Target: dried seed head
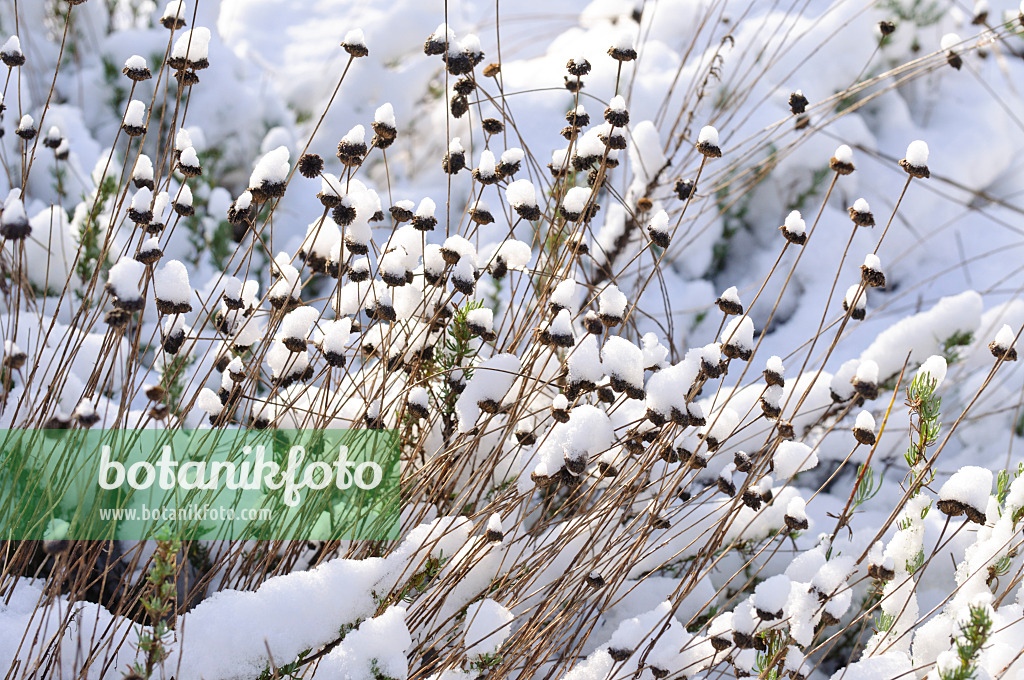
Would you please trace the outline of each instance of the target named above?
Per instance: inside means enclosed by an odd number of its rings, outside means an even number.
[[[629,122],[629,117],[624,98],[620,95],[616,95],[610,102],[608,107],[604,110],[604,117],[607,123],[614,127],[625,127]]]
[[[20,40],[17,36],[11,36],[0,48],[0,61],[10,68],[21,67],[25,62],[25,57],[21,49]]]
[[[842,305],[844,311],[849,312],[852,319],[857,320],[861,320],[865,318],[866,314],[866,300],[867,294],[865,289],[858,285],[854,285],[847,289]]]
[[[186,8],[183,0],[170,0],[163,11],[160,22],[167,30],[175,30],[183,28],[186,24],[185,18],[186,14]]]
[[[955,33],[948,33],[943,35],[940,41],[940,48],[947,53],[947,63],[956,70],[962,69],[963,61],[959,51],[959,47],[962,41],[959,35]]]
[[[853,163],[853,150],[847,145],[843,144],[837,148],[830,160],[830,168],[840,175],[846,175],[850,174],[854,171],[855,167]]]
[[[929,151],[927,143],[921,140],[914,140],[908,147],[905,157],[899,161],[899,165],[911,176],[917,178],[926,178],[930,177],[930,172],[927,164],[929,155]]]
[[[311,153],[306,153],[301,156],[298,162],[298,169],[301,175],[306,178],[315,178],[322,172],[324,165],[323,159],[319,155]]]
[[[800,89],[791,94],[788,101],[791,113],[795,115],[804,114],[807,106],[809,102]]]
[[[368,56],[369,52],[362,29],[352,29],[346,33],[341,45],[346,52],[354,58],[358,58]]]
[[[491,63],[484,68],[482,72],[484,76],[489,78],[493,78],[500,74],[501,67],[499,63]]]
[[[861,267],[862,277],[862,284],[867,287],[885,287],[886,283],[886,279],[881,267],[881,262],[877,255],[873,254],[868,254],[865,258],[864,263]]]
[[[688,200],[696,191],[696,186],[693,180],[691,179],[678,178],[674,185],[674,189],[678,198],[681,200]]]
[[[706,157],[713,158],[722,157],[722,152],[719,146],[719,134],[716,128],[710,125],[702,128],[698,136],[698,140],[696,144],[697,150]]]
[[[1009,325],[1004,324],[997,333],[993,341],[988,346],[993,356],[1004,361],[1016,361],[1018,357],[1017,349],[1014,347],[1015,339],[1015,335],[1012,329]]]
[[[789,214],[780,229],[788,242],[797,245],[803,245],[807,241],[806,224],[799,211],[793,210]]]
[[[490,135],[499,134],[504,130],[504,124],[500,120],[493,118],[486,118],[481,122],[481,126],[485,133],[490,134]]]
[[[152,74],[144,58],[138,55],[134,55],[124,62],[126,63],[121,72],[131,80],[137,82],[143,81],[151,78]]]
[[[37,133],[37,129],[34,120],[31,116],[26,114],[21,118],[17,127],[15,133],[24,140],[29,141],[35,137]]]
[[[636,59],[638,55],[634,45],[634,37],[632,32],[623,32],[616,42],[608,50],[608,54],[614,59],[621,62],[631,61]]]
[[[895,24],[890,21],[883,21],[878,22],[878,28],[880,33],[883,37],[888,36],[895,32],[896,28]]]
[[[858,198],[848,210],[849,215],[852,221],[858,226],[867,227],[871,227],[875,225],[874,217],[866,200],[862,198]]]
[[[578,55],[569,59],[566,65],[566,67],[570,75],[580,77],[587,75],[591,70],[591,65],[589,61],[580,55]]]
[[[870,412],[863,410],[858,414],[852,431],[855,439],[858,443],[869,446],[874,445],[876,441],[875,426],[875,421]]]

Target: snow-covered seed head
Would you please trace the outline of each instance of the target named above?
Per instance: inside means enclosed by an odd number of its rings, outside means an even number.
[[[447,24],[441,23],[438,27],[426,40],[424,44],[424,53],[431,56],[441,55],[445,53],[449,44],[455,44],[455,32],[448,28]]]
[[[722,347],[722,353],[729,358],[747,361],[751,358],[753,349],[753,334],[754,330],[753,321],[747,316],[739,316],[730,321],[726,326],[721,335]]]
[[[154,264],[163,256],[163,252],[156,237],[152,237],[147,239],[141,244],[138,252],[134,258],[144,264],[150,265]]]
[[[716,480],[716,484],[719,491],[730,497],[735,496],[737,491],[735,483],[733,479],[733,473],[736,469],[735,463],[729,463],[720,471]]]
[[[875,421],[871,413],[866,410],[862,410],[858,415],[852,430],[854,437],[858,443],[869,446],[873,446],[876,442],[875,425]]]
[[[419,231],[432,231],[437,224],[437,220],[434,216],[436,205],[432,199],[428,198],[424,198],[419,204],[412,219],[412,226]]]
[[[190,146],[181,151],[176,169],[184,176],[190,178],[198,177],[202,175],[202,169],[200,161],[194,148]]]
[[[135,166],[132,172],[132,182],[136,188],[146,188],[150,190],[155,189],[154,178],[154,170],[152,161],[146,154],[140,154],[136,161]]]
[[[783,394],[783,387],[780,385],[769,385],[765,390],[760,399],[760,406],[765,417],[770,420],[777,420],[781,415],[781,402]]]
[[[866,314],[866,302],[867,294],[866,289],[859,285],[853,285],[848,288],[846,292],[842,303],[842,307],[844,311],[849,313],[851,318],[855,320],[861,320],[865,318]]]
[[[186,24],[186,7],[183,0],[170,0],[165,7],[160,19],[160,23],[168,30],[175,30],[183,28]]]
[[[488,185],[495,184],[501,179],[496,170],[496,164],[494,156],[492,152],[488,150],[483,150],[481,154],[478,166],[472,173],[475,180],[484,185]]]
[[[372,129],[374,130],[375,136],[372,141],[373,146],[383,149],[390,147],[397,137],[397,127],[393,105],[389,103],[385,103],[376,109]]]
[[[541,212],[537,203],[535,186],[528,180],[523,179],[511,182],[506,189],[506,197],[513,208],[522,219],[533,221],[541,218]]]
[[[699,133],[696,145],[697,150],[706,157],[715,158],[723,156],[719,143],[719,133],[715,127],[709,125],[702,128]]]
[[[365,141],[365,128],[361,125],[355,125],[340,141],[337,148],[337,158],[347,167],[358,167],[362,162],[367,153],[367,147]]]
[[[550,409],[551,409],[552,418],[557,422],[562,423],[567,423],[570,417],[569,410],[569,403],[567,397],[563,394],[558,394],[552,401]]]
[[[496,168],[498,174],[502,177],[507,178],[511,177],[520,171],[522,161],[525,155],[524,151],[517,147],[512,147],[503,152],[499,158]]]
[[[10,68],[21,67],[25,62],[25,57],[21,49],[20,40],[17,36],[11,36],[0,48],[0,61]]]
[[[791,112],[794,115],[804,114],[809,101],[800,89],[791,94],[788,101]]]
[[[1016,361],[1018,357],[1017,349],[1014,346],[1015,338],[1015,334],[1009,325],[1004,324],[997,333],[988,346],[992,354],[997,360],[1008,361]]]
[[[838,147],[830,159],[830,168],[839,175],[846,175],[850,174],[854,171],[855,167],[853,163],[853,151],[848,145],[844,144]]]
[[[182,348],[186,339],[187,333],[192,330],[186,326],[180,315],[176,315],[166,318],[161,328],[163,332],[162,341],[162,350],[168,354],[173,355],[178,354]]]
[[[470,209],[468,213],[469,217],[476,223],[482,225],[490,224],[494,222],[494,216],[485,200],[478,199]]]
[[[854,203],[854,205],[848,208],[848,212],[851,219],[857,226],[868,227],[874,226],[875,222],[873,214],[867,201],[863,198],[858,198]]]
[[[455,290],[466,295],[472,295],[475,289],[478,274],[475,262],[475,258],[471,254],[467,254],[460,257],[452,271],[451,278],[452,285]]]
[[[60,145],[64,138],[57,126],[51,126],[51,127],[43,138],[43,144],[46,148],[57,149]]]
[[[787,216],[784,223],[780,228],[787,241],[795,245],[803,245],[807,241],[806,227],[806,223],[798,210],[793,210]]]
[[[636,59],[638,55],[635,46],[635,41],[633,33],[629,31],[622,32],[613,45],[609,48],[607,53],[614,59],[621,62],[631,61]]]
[[[790,531],[803,531],[809,529],[809,521],[806,513],[805,502],[800,496],[794,496],[787,505],[784,520],[787,526]]]
[[[783,362],[779,356],[773,355],[767,361],[763,374],[765,381],[768,386],[776,386],[783,387],[785,383],[784,377],[785,373]]]
[[[4,352],[2,364],[4,367],[13,370],[20,370],[25,364],[27,360],[27,355],[17,344],[10,340],[4,342]]]
[[[192,308],[191,302],[192,290],[189,281],[187,269],[184,264],[177,260],[171,260],[154,272],[154,287],[158,312],[165,314],[182,314],[190,312]]]
[[[662,248],[668,248],[670,241],[670,231],[668,223],[668,216],[667,212],[663,210],[659,210],[652,218],[648,226],[648,233],[653,243]]]
[[[915,140],[908,145],[905,157],[899,161],[899,165],[911,176],[917,178],[926,178],[930,177],[930,172],[928,166],[929,149],[927,143],[922,140]]]
[[[493,317],[494,315],[492,310],[485,307],[481,307],[469,311],[466,315],[466,320],[467,328],[471,334],[481,337],[484,341],[492,341],[496,339],[496,334],[494,330]]]
[[[211,33],[207,27],[197,27],[184,32],[176,39],[167,63],[173,69],[180,71],[184,69],[201,70],[209,66],[208,56]]]
[[[465,150],[461,143],[461,138],[455,137],[449,143],[448,149],[442,160],[442,168],[447,174],[454,175],[466,167],[466,159]]]
[[[940,49],[946,53],[947,63],[956,70],[960,70],[963,64],[963,60],[959,52],[959,47],[962,40],[958,34],[954,33],[947,33],[942,36],[940,40]]]
[[[0,210],[0,237],[10,240],[24,240],[32,231],[22,200],[16,197],[9,197]]]
[[[351,57],[356,58],[368,56],[369,52],[362,29],[355,28],[347,32],[340,44]]]
[[[620,95],[616,95],[611,100],[608,107],[604,110],[604,117],[607,123],[614,127],[625,127],[629,122],[629,115],[624,98]]]
[[[696,191],[696,187],[695,183],[692,179],[684,178],[677,178],[674,185],[674,190],[679,200],[687,200],[693,196]]]
[[[862,278],[862,284],[866,287],[885,287],[886,281],[881,265],[880,258],[874,254],[869,254],[865,256],[864,264],[861,266]]]
[[[145,104],[138,100],[132,100],[128,105],[122,123],[122,130],[128,135],[132,137],[139,136],[146,132],[146,111]]]
[[[183,183],[175,196],[173,203],[173,208],[174,212],[181,216],[186,217],[193,215],[194,213],[193,195],[189,186]]]
[[[970,521],[983,525],[987,522],[986,512],[991,493],[993,477],[992,471],[987,468],[974,466],[964,466],[952,475],[940,488],[937,508],[946,515],[951,517],[965,514]]]
[[[727,289],[716,299],[715,303],[724,314],[729,315],[743,315],[743,307],[741,303],[737,288],[733,286]]]
[[[35,137],[37,133],[37,129],[33,117],[27,114],[22,116],[16,129],[15,133],[24,140],[29,141]]]
[[[608,327],[612,327],[616,326],[622,322],[625,316],[627,304],[627,298],[625,294],[621,292],[617,286],[613,284],[609,284],[607,288],[600,293],[598,315],[601,322]]]
[[[586,221],[591,220],[598,208],[591,189],[584,187],[573,187],[566,192],[560,207],[560,212],[567,221],[574,222],[581,220]]]
[[[290,152],[288,148],[282,145],[263,155],[259,160],[250,176],[248,190],[252,199],[259,203],[268,199],[283,196],[290,167],[289,162]]]
[[[869,359],[861,361],[851,379],[851,382],[857,394],[867,400],[872,400],[878,397],[879,392],[878,388],[879,368],[877,363]]]
[[[591,64],[586,58],[581,55],[576,55],[568,60],[566,67],[570,75],[577,77],[581,77],[587,75],[591,70]]]

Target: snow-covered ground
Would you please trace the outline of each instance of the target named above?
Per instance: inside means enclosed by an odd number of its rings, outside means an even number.
[[[152,2],[90,0],[71,9],[63,0],[0,6],[1,54],[26,57],[6,80],[0,144],[4,285],[0,322],[6,368],[21,350],[31,369],[4,371],[3,428],[77,422],[95,411],[105,427],[155,426],[144,385],[169,382],[175,335],[189,356],[169,425],[204,428],[227,412],[232,370],[270,389],[242,397],[235,421],[289,427],[406,426],[410,404],[445,416],[416,429],[406,477],[442,488],[403,507],[402,541],[373,557],[349,557],[240,586],[220,574],[170,636],[167,678],[251,678],[329,646],[294,677],[510,677],[727,677],[950,678],[967,663],[979,678],[1024,678],[1019,510],[1024,506],[1024,382],[1016,362],[999,361],[1024,327],[1024,6],[1008,0],[800,0],[676,0],[565,2],[192,0],[182,3],[186,27],[169,34]],[[43,659],[60,677],[123,675],[136,657],[133,622],[4,571],[0,578],[0,666],[23,678]],[[429,323],[450,298],[477,337],[441,379],[382,368],[450,338]],[[921,418],[905,392],[923,363],[941,399],[940,429],[915,460]],[[450,43],[450,60],[482,50],[474,92],[460,96],[442,57],[423,54],[427,39]],[[228,216],[276,201],[271,218],[261,212],[259,249],[243,228],[239,248]],[[983,651],[960,663],[971,609],[993,619]],[[109,332],[102,315],[115,306],[139,313],[138,340]],[[167,53],[200,79],[177,100]],[[215,368],[223,342],[262,349],[226,367]],[[768,627],[778,631],[769,654],[740,643]],[[304,177],[299,158],[308,151],[325,159],[323,171]],[[591,64],[577,95],[566,64]],[[571,142],[558,133],[584,111],[590,116]],[[398,133],[385,153],[373,146],[381,125]],[[311,274],[325,271],[347,261],[347,283]],[[587,185],[587,169],[608,173],[600,192]],[[553,176],[575,159],[586,159],[568,181]],[[564,489],[587,489],[576,515]],[[9,292],[18,271],[32,302]],[[159,266],[138,262],[142,251],[161,252]],[[38,143],[18,136],[29,123],[39,128]],[[863,463],[872,492],[856,495]],[[430,280],[445,275],[452,289],[437,294]],[[22,242],[12,235],[27,220],[32,233]],[[593,397],[607,380],[613,403]],[[121,70],[154,74],[135,83]],[[170,149],[180,171],[167,178]],[[97,194],[105,176],[117,190]]]

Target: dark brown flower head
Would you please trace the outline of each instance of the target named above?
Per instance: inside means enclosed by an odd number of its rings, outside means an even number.
[[[305,153],[300,158],[298,162],[298,169],[301,175],[306,178],[315,178],[322,172],[324,165],[323,159],[319,155],[312,153]]]
[[[807,106],[809,102],[802,92],[798,90],[790,95],[789,100],[789,106],[792,114],[797,115],[805,113]]]
[[[589,61],[581,57],[575,57],[568,60],[566,67],[570,75],[580,77],[587,75],[591,70],[591,65]]]
[[[488,134],[494,135],[495,134],[500,134],[504,129],[504,124],[500,120],[493,118],[487,118],[482,121],[481,125],[484,131]]]
[[[878,22],[878,29],[882,36],[888,36],[895,32],[896,28],[895,24],[890,21],[883,21]]]
[[[564,76],[565,89],[574,94],[582,90],[585,86],[582,80],[574,77]]]

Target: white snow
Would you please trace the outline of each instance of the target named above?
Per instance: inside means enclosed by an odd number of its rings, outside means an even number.
[[[466,316],[467,323],[471,325],[480,327],[486,332],[493,332],[493,326],[494,314],[492,310],[486,307],[480,307],[469,311]]]
[[[781,441],[775,451],[773,457],[775,476],[781,480],[788,479],[801,472],[815,468],[818,464],[817,454],[806,444],[796,441]]]
[[[197,154],[194,148],[190,146],[183,150],[182,151],[179,160],[180,165],[193,168],[200,167],[200,162]]]
[[[944,51],[951,51],[956,52],[959,45],[962,41],[961,37],[955,33],[945,33],[940,40],[940,48]]]
[[[667,234],[669,230],[668,225],[668,213],[664,210],[658,210],[652,217],[649,223],[649,230],[653,232]]]
[[[567,279],[558,283],[554,288],[550,297],[550,302],[553,304],[568,310],[574,315],[578,312],[578,304],[576,292],[577,282],[573,279]]]
[[[604,373],[596,337],[588,333],[578,341],[568,358],[568,378],[570,383],[582,381],[588,381],[595,384],[599,382]],[[567,314],[565,309],[560,314]]]
[[[500,157],[500,164],[512,165],[521,162],[525,155],[524,151],[520,148],[515,147],[504,150]]]
[[[306,306],[300,306],[287,313],[281,321],[278,331],[278,339],[295,339],[304,340],[308,339],[313,326],[320,314],[318,310],[312,307]]]
[[[152,161],[146,154],[140,154],[136,162],[132,177],[141,181],[145,180],[152,181],[154,177],[154,169]]]
[[[799,496],[793,496],[787,504],[785,514],[789,517],[799,521],[802,520],[807,520],[806,507],[804,499]]]
[[[906,152],[905,159],[910,166],[920,168],[927,166],[929,155],[929,148],[926,142],[919,140],[915,140],[908,145]]]
[[[415,212],[416,217],[433,217],[436,207],[435,202],[429,198],[423,198],[419,204]]]
[[[184,0],[170,0],[165,6],[161,18],[166,19],[186,19],[186,6]]]
[[[458,419],[458,432],[467,432],[477,424],[481,414],[478,402],[492,400],[500,403],[512,387],[521,367],[519,358],[512,354],[498,354],[482,361],[474,367],[472,376],[456,403],[455,408]]]
[[[856,417],[854,428],[856,429],[875,432],[875,419],[869,411],[865,410],[861,410]]]
[[[994,342],[996,347],[1005,350],[1013,346],[1016,336],[1012,328],[1007,324],[1003,324],[994,337]]]
[[[853,285],[847,288],[844,299],[847,306],[859,310],[866,308],[867,294],[867,290],[858,285]]]
[[[140,284],[145,274],[145,265],[129,257],[123,256],[110,269],[108,273],[108,284],[117,298],[128,301],[135,300],[141,298]],[[7,209],[5,209],[4,216],[6,217]]]
[[[615,95],[609,102],[608,108],[615,112],[625,112],[627,109],[625,99],[620,95]]]
[[[126,60],[124,65],[126,69],[138,71],[144,70],[148,68],[145,58],[139,55],[133,55]]]
[[[617,336],[610,336],[604,343],[601,353],[601,360],[608,375],[622,379],[632,386],[642,387],[644,375],[643,356],[642,350],[627,339]]]
[[[806,231],[806,222],[802,219],[801,214],[798,210],[792,210],[787,216],[784,223],[786,230],[795,235],[803,235]]]
[[[624,318],[627,305],[627,298],[625,294],[621,292],[616,284],[610,284],[599,294],[599,314],[621,319]]]
[[[719,296],[723,301],[737,304],[738,306],[741,302],[736,285],[728,288]]]
[[[532,183],[524,178],[510,183],[506,189],[506,196],[510,204],[514,207],[533,207],[537,205],[536,192]]]
[[[255,189],[260,187],[265,182],[274,184],[283,183],[287,178],[289,171],[289,164],[290,150],[284,146],[279,146],[261,157],[250,176],[249,181],[249,187]]]
[[[192,289],[189,281],[188,270],[184,264],[177,260],[169,260],[154,272],[154,288],[157,299],[177,304],[190,302],[192,294]]]
[[[175,41],[172,51],[171,57],[175,59],[184,59],[194,63],[208,58],[211,33],[209,29],[204,27],[199,27],[183,31]]]
[[[723,345],[732,345],[744,351],[753,349],[753,337],[754,329],[753,322],[750,317],[745,316],[738,316],[729,321],[725,328],[720,335],[720,339]]]
[[[347,317],[343,317],[333,321],[321,321],[320,326],[322,329],[321,347],[324,352],[331,352],[337,354],[344,354],[346,349],[350,343],[351,337],[351,319]],[[412,396],[410,393],[410,401],[412,401]]]
[[[138,189],[133,196],[130,204],[132,209],[141,212],[149,211],[151,206],[153,196],[151,190],[145,187],[143,187]]]
[[[584,187],[573,187],[567,191],[563,199],[562,204],[565,210],[574,214],[581,214],[584,210],[591,198],[592,192],[590,188]]]
[[[766,370],[779,376],[785,378],[785,369],[781,358],[777,355],[773,355],[766,361]]]
[[[481,152],[477,172],[484,177],[490,177],[495,175],[496,162],[493,153],[489,150],[486,149]]]
[[[987,507],[992,488],[993,474],[990,469],[976,466],[964,466],[951,476],[941,487],[939,491],[939,500],[957,501],[967,506],[984,512]]]
[[[363,125],[357,124],[350,129],[341,139],[341,143],[345,144],[356,145],[365,144],[365,129]]]
[[[871,383],[877,383],[879,378],[879,365],[874,361],[866,358],[859,363],[853,376],[853,379],[858,382]]]
[[[719,146],[719,135],[718,130],[714,127],[709,125],[703,127],[700,131],[698,137],[698,143],[714,146]]]
[[[787,602],[792,584],[789,578],[783,574],[770,577],[756,586],[754,594],[754,606],[759,610],[771,613],[781,614]]]
[[[863,198],[857,198],[853,205],[853,209],[857,212],[862,213],[866,213],[870,212],[870,206],[868,202]],[[865,260],[865,264],[868,262]]]
[[[4,43],[2,47],[0,47],[0,54],[9,55],[21,55],[22,53],[20,41],[19,37],[11,35]]]
[[[396,119],[394,109],[391,103],[384,103],[375,110],[374,119],[375,122],[391,128],[397,128]]]
[[[363,31],[358,28],[347,31],[342,41],[342,44],[354,46],[366,46],[365,37]]]
[[[466,611],[464,631],[464,635],[467,657],[474,658],[496,654],[511,632],[511,625],[515,617],[512,612],[494,600],[488,598],[483,600],[470,604]]]
[[[833,156],[839,163],[848,164],[852,164],[853,160],[853,152],[851,147],[845,144],[843,144],[836,148]]]
[[[917,376],[922,376],[927,373],[936,383],[936,390],[943,382],[947,372],[947,363],[945,357],[938,355],[932,355],[922,363],[917,372]]]

